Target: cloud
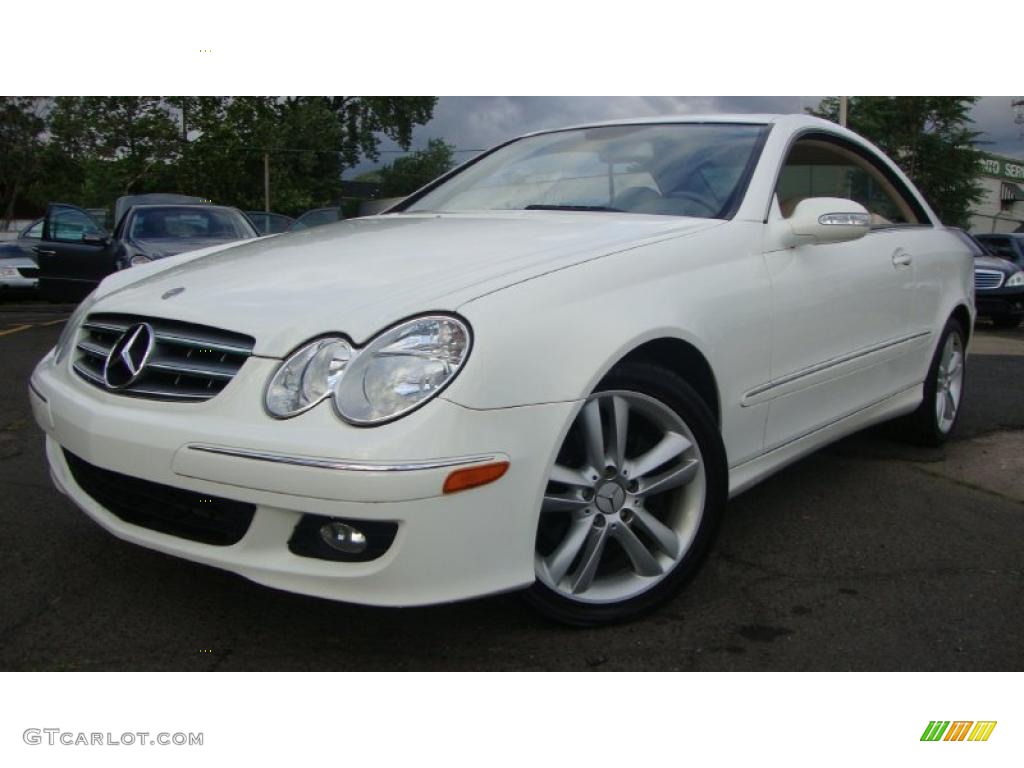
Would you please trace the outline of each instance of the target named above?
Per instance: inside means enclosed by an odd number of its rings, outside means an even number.
[[[641,97],[441,97],[432,120],[414,131],[413,149],[425,146],[429,138],[443,138],[460,150],[456,157],[461,161],[471,158],[475,151],[485,149],[524,133],[582,123],[628,118],[664,115],[734,113],[800,113],[819,104],[820,96]],[[1011,97],[983,97],[974,108],[975,129],[981,131],[988,151],[1024,157],[1024,146],[1010,106]],[[394,159],[398,146],[386,139],[380,146],[385,151],[379,162],[365,161],[347,173],[348,178]]]

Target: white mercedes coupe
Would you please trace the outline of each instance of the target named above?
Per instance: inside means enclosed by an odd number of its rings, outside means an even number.
[[[431,604],[520,589],[541,610],[560,621],[589,625],[632,617],[676,593],[707,552],[728,499],[810,451],[877,422],[901,417],[908,435],[935,444],[955,426],[963,394],[966,351],[975,313],[971,254],[957,235],[945,228],[899,168],[858,135],[814,117],[745,115],[634,120],[535,133],[507,142],[452,171],[381,215],[176,256],[111,275],[81,304],[30,379],[30,396],[56,486],[113,535],[154,549],[235,572],[264,585],[332,599],[387,606]]]

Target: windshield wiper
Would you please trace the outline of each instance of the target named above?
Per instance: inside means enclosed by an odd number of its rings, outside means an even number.
[[[525,207],[524,210],[539,210],[562,211],[585,211],[608,212],[625,212],[624,210],[612,207],[591,205],[567,205],[545,204],[533,204]]]

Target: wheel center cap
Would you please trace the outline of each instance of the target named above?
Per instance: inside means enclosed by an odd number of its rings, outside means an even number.
[[[623,506],[626,496],[625,491],[622,486],[615,482],[610,481],[601,485],[596,492],[595,499],[595,504],[600,512],[607,514],[612,514],[618,511]]]

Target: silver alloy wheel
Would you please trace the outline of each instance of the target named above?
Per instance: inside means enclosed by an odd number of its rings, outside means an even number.
[[[949,333],[943,349],[937,373],[935,400],[936,417],[938,429],[944,434],[950,431],[955,420],[962,393],[964,373],[964,354],[962,342],[958,333]]]
[[[548,551],[538,550],[535,557],[536,575],[543,584],[565,598],[584,603],[610,603],[631,599],[656,585],[685,557],[698,531],[704,511],[706,482],[704,463],[692,431],[673,409],[653,398],[633,391],[616,390],[596,393],[587,400],[567,436],[567,443],[574,437],[583,443],[583,466],[568,466],[557,459],[551,471],[542,509],[542,525],[547,520],[559,525],[559,541]]]

